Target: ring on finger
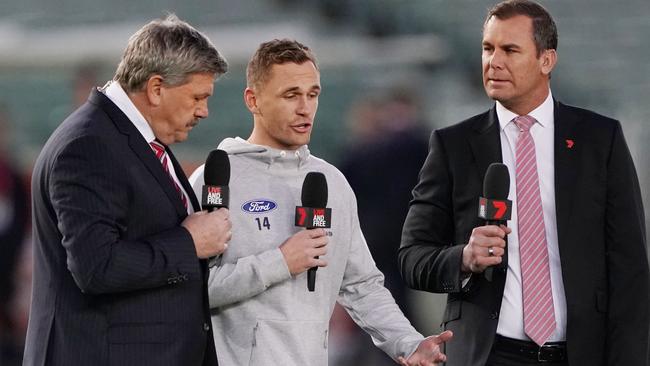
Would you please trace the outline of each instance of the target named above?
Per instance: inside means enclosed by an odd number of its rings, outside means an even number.
[[[494,256],[494,252],[493,247],[488,247],[488,255],[490,256]]]

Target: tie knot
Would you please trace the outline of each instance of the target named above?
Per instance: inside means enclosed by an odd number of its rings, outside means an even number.
[[[151,147],[154,151],[156,155],[158,158],[159,159],[163,156],[165,152],[165,148],[164,145],[156,140],[154,140],[149,143]]]
[[[519,116],[515,118],[514,119],[514,123],[523,131],[529,131],[530,128],[534,125],[536,121],[533,117],[526,115],[522,116]]]

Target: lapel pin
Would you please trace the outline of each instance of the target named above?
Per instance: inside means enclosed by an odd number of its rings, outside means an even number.
[[[568,149],[572,149],[574,145],[574,140],[570,139],[566,139],[565,142],[566,140],[566,145]]]

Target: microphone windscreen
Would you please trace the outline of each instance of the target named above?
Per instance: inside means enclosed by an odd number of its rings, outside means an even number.
[[[508,169],[506,165],[501,163],[492,163],[488,168],[484,177],[483,190],[483,197],[490,199],[507,199],[510,187],[510,177]]]
[[[210,152],[206,160],[204,171],[204,181],[205,185],[216,186],[226,186],[229,184],[230,176],[230,162],[227,154],[224,150],[216,149]]]
[[[301,196],[302,206],[316,208],[326,208],[328,197],[328,190],[326,178],[322,172],[308,172],[303,183]]]

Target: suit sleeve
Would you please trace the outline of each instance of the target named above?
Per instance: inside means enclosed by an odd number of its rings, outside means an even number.
[[[61,238],[61,242],[66,252],[67,266],[79,288],[85,293],[103,294],[166,286],[171,278],[199,278],[199,264],[191,236],[186,229],[178,225],[135,240],[123,240],[129,228],[130,202],[140,192],[133,192],[128,180],[130,176],[124,170],[124,164],[115,158],[115,153],[98,137],[83,137],[70,142],[53,161],[49,178],[48,189]]]
[[[462,251],[465,243],[453,243],[455,235],[454,228],[452,194],[453,179],[448,163],[449,157],[444,145],[439,131],[434,131],[430,137],[429,152],[419,175],[419,181],[413,190],[409,210],[403,227],[401,244],[398,254],[399,267],[403,278],[410,288],[437,293],[459,292],[461,288],[461,273]]]
[[[609,277],[608,334],[608,365],[626,365],[639,364],[641,359],[645,364],[648,353],[648,330],[650,306],[649,301],[649,276],[644,213],[637,174],[629,151],[624,138],[620,123],[617,123],[612,142],[611,154],[608,163],[607,186],[606,227],[605,226]]]
[[[339,302],[347,311],[355,322],[367,333],[371,336],[375,345],[395,360],[400,356],[407,358],[412,354],[423,339],[422,335],[415,330],[396,304],[390,292],[383,286],[384,276],[377,268],[361,231],[357,213],[356,200],[350,188],[351,204],[348,209],[351,214],[350,226],[351,240],[350,250],[340,290]]]

